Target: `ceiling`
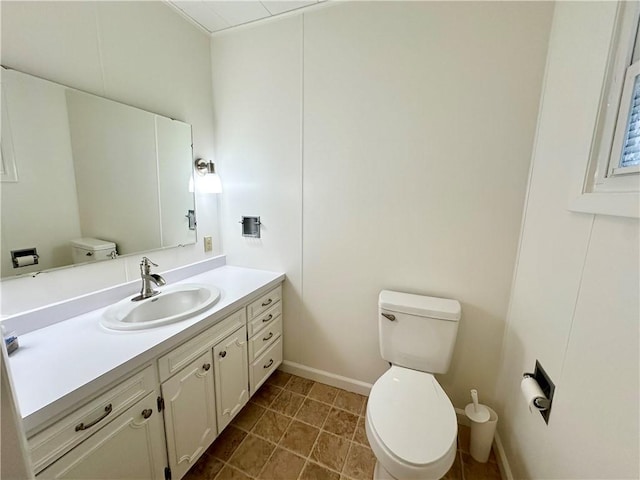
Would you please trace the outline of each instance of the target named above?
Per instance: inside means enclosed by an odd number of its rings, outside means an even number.
[[[257,1],[229,0],[225,1],[215,0],[198,0],[194,1],[168,0],[168,2],[207,31],[211,33],[227,29],[236,26],[271,17],[294,10],[314,5],[325,0],[285,0],[279,1],[273,0]]]

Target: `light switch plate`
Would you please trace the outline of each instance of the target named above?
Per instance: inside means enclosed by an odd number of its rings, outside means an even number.
[[[205,236],[204,239],[204,251],[206,252],[210,252],[213,250],[213,246],[212,237],[210,236]]]

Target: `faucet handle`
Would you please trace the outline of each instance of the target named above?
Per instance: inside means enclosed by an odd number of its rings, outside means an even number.
[[[145,256],[143,257],[142,258],[141,265],[142,265],[146,266],[150,264],[156,267],[159,266],[156,264],[147,257]]]

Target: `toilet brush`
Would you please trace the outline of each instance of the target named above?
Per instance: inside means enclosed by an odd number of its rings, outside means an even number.
[[[478,393],[476,389],[471,389],[471,393],[472,403],[466,405],[465,409],[465,413],[468,418],[475,422],[479,423],[483,423],[488,421],[490,417],[490,413],[487,407],[479,404],[478,399]]]

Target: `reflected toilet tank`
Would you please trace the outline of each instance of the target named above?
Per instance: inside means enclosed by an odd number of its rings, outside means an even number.
[[[80,263],[101,261],[115,258],[117,255],[116,245],[114,242],[88,237],[71,240],[72,258],[74,264]]]

